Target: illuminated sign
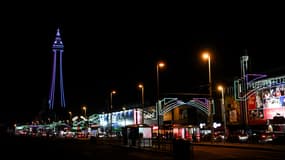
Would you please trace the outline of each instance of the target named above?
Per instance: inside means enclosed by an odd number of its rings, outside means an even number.
[[[249,124],[265,124],[267,119],[273,119],[273,117],[277,115],[284,116],[285,116],[285,84],[279,84],[281,85],[273,86],[269,86],[265,88],[263,88],[257,91],[248,98],[248,110]]]

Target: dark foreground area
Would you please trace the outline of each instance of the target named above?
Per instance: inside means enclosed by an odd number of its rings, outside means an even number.
[[[171,152],[157,152],[157,150],[153,148],[138,148],[122,145],[112,143],[106,140],[102,141],[86,140],[70,139],[39,137],[0,136],[1,148],[1,159],[27,159],[31,160],[48,159],[62,159],[66,160],[81,159],[87,160],[104,159],[108,159],[141,160],[170,160],[177,159],[181,160],[185,159],[206,160],[222,160],[226,159],[243,160],[252,159],[275,160],[279,160],[284,159],[285,150],[283,145],[263,144],[252,144],[210,143],[205,143],[193,144],[193,153],[188,157],[182,155],[176,156]],[[179,144],[180,150],[183,150],[183,145]]]
[[[132,159],[141,160],[145,159],[152,160],[157,160],[161,159],[170,160],[174,158],[170,155],[168,155],[161,153],[154,153],[146,151],[131,149],[115,146],[104,144],[97,144],[91,141],[84,140],[64,139],[41,138],[33,137],[22,137],[9,136],[5,137],[1,137],[1,146],[2,150],[0,156],[6,159],[10,158],[15,159],[28,159],[32,160],[37,159],[66,159],[64,160],[73,159],[83,159],[85,160],[102,158],[107,159],[115,158],[120,159]]]

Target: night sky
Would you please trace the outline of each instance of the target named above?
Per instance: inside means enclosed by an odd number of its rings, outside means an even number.
[[[32,119],[44,107],[48,100],[52,66],[52,44],[55,38],[56,30],[59,26],[65,49],[63,55],[64,84],[67,107],[74,112],[79,111],[82,104],[86,105],[90,113],[106,111],[109,105],[110,93],[114,88],[119,93],[113,97],[113,107],[140,102],[140,92],[136,85],[141,81],[145,86],[145,102],[154,105],[156,93],[156,64],[158,60],[164,60],[168,66],[160,72],[160,86],[161,94],[177,92],[190,93],[207,92],[208,74],[207,62],[201,58],[201,53],[205,50],[209,50],[212,55],[212,79],[214,84],[222,83],[228,85],[233,85],[233,79],[240,76],[240,58],[246,51],[250,59],[250,73],[265,73],[271,75],[284,74],[284,46],[285,42],[284,3],[226,3],[215,4],[204,1],[199,3],[179,4],[124,4],[120,3],[112,4],[77,4],[59,4],[55,3],[41,4],[14,4],[1,6],[7,10],[1,10],[1,70],[2,76],[0,120],[23,120]]]

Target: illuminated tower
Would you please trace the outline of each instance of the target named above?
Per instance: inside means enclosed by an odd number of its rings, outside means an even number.
[[[53,53],[52,73],[51,85],[49,97],[49,102],[48,100],[49,105],[49,109],[52,110],[54,109],[55,99],[59,97],[55,96],[56,86],[58,86],[61,88],[58,88],[60,92],[58,93],[60,93],[59,98],[60,96],[60,101],[56,102],[56,104],[60,104],[60,105],[63,109],[66,106],[64,92],[63,80],[62,61],[62,55],[64,50],[64,46],[62,42],[59,29],[57,29],[55,40],[52,47]]]

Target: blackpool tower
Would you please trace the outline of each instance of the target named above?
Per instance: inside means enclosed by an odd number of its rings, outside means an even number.
[[[49,107],[50,110],[54,110],[54,106],[56,105],[60,105],[61,108],[65,108],[66,107],[64,91],[63,78],[62,61],[62,57],[64,49],[64,47],[63,43],[61,39],[60,31],[61,30],[57,29],[55,40],[52,47],[53,54],[52,73],[51,85],[48,103]],[[57,99],[61,98],[58,101]],[[59,96],[55,96],[55,94],[57,95]],[[56,98],[57,101],[55,101]]]

